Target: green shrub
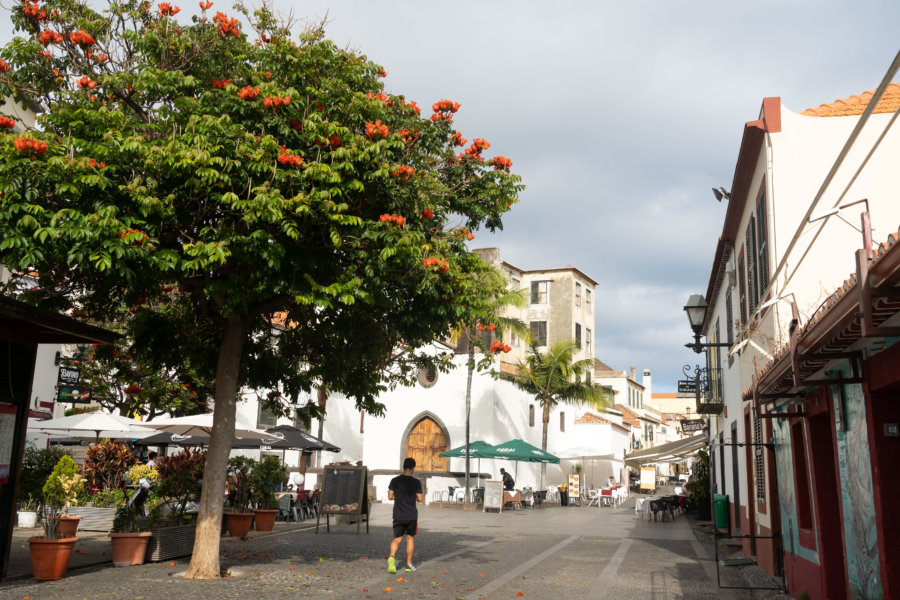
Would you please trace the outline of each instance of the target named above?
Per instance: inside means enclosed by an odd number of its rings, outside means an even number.
[[[73,499],[72,494],[76,499],[83,489],[83,484],[75,484],[67,491],[65,480],[73,480],[78,475],[78,468],[71,456],[67,455],[63,455],[59,460],[46,480],[42,490],[45,503],[57,507],[62,507]]]
[[[54,467],[66,453],[60,446],[54,446],[39,450],[33,447],[29,447],[25,449],[18,493],[19,502],[25,501],[30,497],[36,499],[42,498],[43,492],[43,487]]]
[[[249,511],[250,492],[251,490],[250,475],[255,461],[251,458],[242,456],[229,457],[227,470],[228,476],[227,484],[228,492],[228,498],[232,509],[237,512],[245,512]]]
[[[90,501],[94,507],[102,508],[117,507],[121,506],[125,500],[125,493],[121,490],[104,490],[106,491],[101,491],[92,496]]]
[[[252,488],[252,499],[260,509],[273,509],[278,508],[277,500],[274,493],[276,486],[287,481],[286,468],[278,457],[269,455],[254,463],[251,468],[250,481]]]

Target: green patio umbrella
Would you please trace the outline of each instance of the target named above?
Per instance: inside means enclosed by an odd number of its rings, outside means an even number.
[[[532,462],[557,464],[561,462],[559,458],[540,449],[520,439],[513,439],[506,442],[479,451],[482,457],[489,458],[511,460],[518,462]],[[516,469],[516,479],[518,479],[517,467]]]
[[[491,448],[491,445],[482,441],[474,441],[469,443],[469,454],[470,458],[478,458],[478,485],[475,487],[480,487],[480,460],[483,456],[480,452],[486,448]],[[462,446],[448,450],[439,454],[440,457],[446,457],[465,458],[466,452],[466,446],[462,444]]]

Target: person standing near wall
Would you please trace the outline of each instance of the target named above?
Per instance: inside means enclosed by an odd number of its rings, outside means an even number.
[[[394,501],[393,516],[393,537],[390,547],[390,555],[388,559],[388,573],[396,573],[395,555],[404,536],[406,536],[406,572],[416,571],[412,561],[414,552],[414,537],[417,532],[418,511],[415,502],[424,502],[423,489],[420,481],[412,476],[416,463],[413,458],[409,457],[404,460],[402,474],[392,479],[389,485],[388,494],[388,499]]]

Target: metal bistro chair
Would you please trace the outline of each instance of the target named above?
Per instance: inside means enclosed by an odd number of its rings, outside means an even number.
[[[534,502],[536,507],[540,508],[544,508],[543,503],[546,499],[547,491],[534,491]]]
[[[289,520],[293,518],[296,523],[297,517],[296,507],[293,506],[292,498],[292,494],[286,494],[278,498],[278,508],[279,512],[277,518],[284,521]]]
[[[600,494],[600,489],[590,489],[588,493],[589,500],[588,507],[596,505],[599,506]]]
[[[610,488],[602,488],[599,492],[600,504],[603,506],[613,506],[613,490]]]

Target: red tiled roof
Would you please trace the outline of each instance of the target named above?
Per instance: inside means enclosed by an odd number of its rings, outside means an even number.
[[[660,392],[658,393],[651,393],[651,398],[670,399],[675,399],[679,396],[676,392],[670,393],[664,393]]]
[[[595,371],[617,371],[613,368],[596,358],[594,358],[594,362],[593,366]]]
[[[617,403],[613,407],[620,411],[621,411],[623,416],[623,423],[625,419],[632,420],[639,420],[639,415],[632,410],[625,406]]]
[[[874,94],[874,90],[868,91],[829,103],[822,104],[818,107],[806,109],[801,114],[807,116],[826,117],[862,115]],[[900,107],[900,83],[891,83],[887,87],[883,95],[872,113],[893,113]]]
[[[600,416],[589,412],[586,413],[574,421],[577,424],[607,424],[612,422]]]

